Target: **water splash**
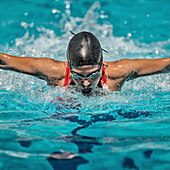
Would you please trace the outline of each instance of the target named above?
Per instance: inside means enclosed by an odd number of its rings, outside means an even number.
[[[123,58],[156,58],[168,55],[170,51],[166,47],[170,43],[170,39],[166,41],[156,42],[149,44],[141,43],[137,40],[130,39],[127,33],[127,37],[115,37],[113,30],[114,25],[109,23],[105,24],[99,24],[99,18],[102,18],[103,15],[100,4],[99,2],[95,2],[87,12],[83,18],[76,17],[72,17],[70,8],[66,8],[66,12],[62,14],[62,19],[60,20],[61,30],[65,33],[60,36],[56,35],[54,30],[48,29],[43,26],[35,27],[33,23],[29,24],[25,22],[21,22],[21,26],[25,29],[26,33],[23,37],[15,39],[15,48],[17,48],[18,55],[24,51],[24,55],[45,57],[47,56],[59,60],[66,60],[66,53],[67,47],[69,40],[72,36],[69,31],[70,30],[76,33],[83,31],[89,31],[93,33],[98,37],[101,42],[103,48],[107,49],[109,51],[109,55],[105,55],[105,60],[110,61]],[[30,35],[31,30],[35,30],[39,35],[36,39],[34,35]]]
[[[136,40],[132,40],[129,36],[125,37],[114,37],[113,26],[109,23],[105,24],[99,24],[98,18],[103,18],[103,13],[99,2],[95,2],[87,12],[83,18],[73,17],[72,18],[68,0],[67,3],[67,7],[60,22],[61,28],[64,33],[60,36],[57,36],[54,30],[48,29],[43,26],[35,27],[34,23],[29,24],[25,22],[21,22],[21,26],[25,29],[25,34],[23,37],[15,39],[15,46],[7,52],[12,54],[24,56],[45,57],[53,58],[59,60],[66,60],[66,48],[69,40],[72,36],[69,31],[70,30],[76,33],[83,30],[90,31],[94,33],[99,39],[101,41],[102,47],[108,50],[110,54],[104,54],[105,60],[110,61],[123,58],[157,58],[170,53],[169,49],[165,48],[170,42],[170,39],[166,41],[156,42],[150,44],[140,43]],[[82,100],[76,101],[80,98],[75,93],[69,92],[70,97],[66,95],[64,88],[56,87],[55,89],[47,88],[47,85],[45,81],[39,80],[30,76],[12,72],[0,70],[1,71],[0,84],[0,89],[9,91],[21,97],[26,103],[28,102],[35,103],[34,107],[36,108],[38,104],[44,103],[44,108],[48,108],[47,105],[50,107],[49,101],[55,100],[59,96],[63,96],[64,100],[70,98],[74,98],[75,103],[70,102],[69,107],[77,108],[77,105],[82,105],[76,110],[79,111],[97,112],[101,105],[104,111],[112,109],[115,110],[121,108],[118,106],[132,106],[134,103],[134,108],[137,108],[137,101],[141,98],[150,93],[150,100],[157,95],[156,91],[161,92],[168,92],[170,89],[169,82],[170,78],[169,74],[152,76],[145,78],[140,78],[132,81],[126,82],[122,89],[122,94],[120,96],[112,94],[105,98],[105,100],[99,97],[90,98],[89,102],[81,95]],[[132,95],[135,91],[139,91],[141,90],[145,91],[143,96],[142,94],[136,96]],[[33,33],[31,36],[32,29],[40,34],[37,38]],[[60,101],[61,107],[66,105],[68,101]],[[20,97],[16,97],[15,101],[19,103],[19,98]],[[95,101],[95,106],[90,102],[93,100]],[[132,99],[133,101],[132,105],[129,104]],[[123,93],[127,93],[128,95],[123,95]],[[135,100],[133,100],[133,96],[135,96]],[[154,107],[151,103],[149,103]],[[142,106],[138,108],[142,108]]]

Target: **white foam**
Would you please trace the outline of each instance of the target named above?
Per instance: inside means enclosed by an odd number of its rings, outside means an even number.
[[[102,47],[108,50],[109,54],[104,54],[106,60],[110,61],[123,58],[156,58],[168,55],[170,50],[163,48],[170,43],[170,39],[166,41],[154,42],[150,44],[141,43],[137,40],[132,40],[128,35],[131,33],[127,33],[127,37],[115,37],[113,30],[113,25],[109,24],[110,23],[100,25],[98,22],[98,18],[102,16],[102,12],[100,8],[100,2],[95,2],[87,12],[83,19],[78,17],[74,18],[70,15],[71,12],[67,13],[63,13],[63,17],[60,22],[61,28],[65,33],[58,37],[53,30],[47,29],[43,26],[34,28],[34,24],[32,23],[30,24],[23,22],[21,24],[26,31],[24,36],[15,40],[16,44],[15,44],[18,49],[18,54],[25,51],[25,55],[40,57],[47,56],[55,59],[62,60],[66,60],[66,53],[67,47],[69,40],[72,36],[69,30],[71,30],[76,33],[83,31],[89,31],[95,34],[99,39],[101,41]],[[36,29],[39,33],[39,37],[35,39],[34,35],[29,36],[29,29]],[[69,10],[71,9],[66,9]]]

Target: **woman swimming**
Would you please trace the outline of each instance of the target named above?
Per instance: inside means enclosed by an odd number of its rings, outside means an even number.
[[[170,57],[157,59],[124,59],[116,61],[109,62],[103,61],[102,49],[98,39],[90,32],[81,32],[73,36],[69,43],[67,51],[67,62],[63,61],[60,61],[48,58],[21,57],[12,56],[4,53],[0,53],[0,67],[3,69],[7,69],[21,72],[29,74],[43,78],[47,81],[49,85],[54,86],[61,86],[76,85],[78,91],[81,91],[85,95],[89,95],[93,93],[96,86],[97,86],[111,90],[116,91],[120,90],[124,82],[131,79],[143,76],[160,73],[167,73],[170,69]]]

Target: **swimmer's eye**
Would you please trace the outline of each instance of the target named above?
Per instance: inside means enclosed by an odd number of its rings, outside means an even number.
[[[97,70],[91,74],[88,76],[87,75],[87,79],[90,78],[88,79],[93,79],[98,77],[100,73],[100,70]]]
[[[83,79],[83,76],[77,74],[72,72],[71,74],[74,79]]]
[[[74,79],[83,79],[83,76],[80,75],[72,71],[71,70],[71,74]]]

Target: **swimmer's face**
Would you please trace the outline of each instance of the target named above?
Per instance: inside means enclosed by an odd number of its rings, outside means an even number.
[[[71,74],[74,81],[77,86],[78,90],[82,92],[85,95],[89,95],[93,92],[99,81],[100,77],[101,67],[98,65],[83,65],[85,66],[80,66],[76,68],[72,68],[71,70]]]

